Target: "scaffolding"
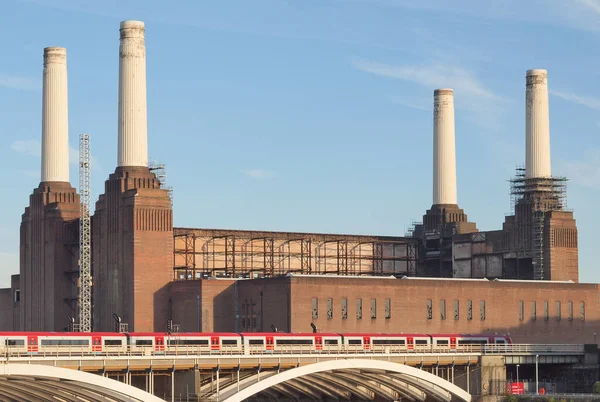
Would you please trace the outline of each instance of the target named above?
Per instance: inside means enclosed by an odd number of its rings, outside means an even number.
[[[79,250],[79,332],[91,332],[92,310],[91,289],[92,285],[91,266],[91,228],[90,219],[91,197],[91,168],[90,145],[90,134],[81,134],[79,141],[79,183],[80,203]]]
[[[370,275],[395,275],[400,276],[416,274],[416,240],[403,238],[341,235],[307,234],[272,232],[237,231],[202,229],[192,229],[174,228],[174,280],[201,279],[211,277],[241,278],[274,277],[292,273],[301,274],[343,275],[351,276]]]
[[[155,161],[151,161],[148,165],[149,170],[155,174],[157,179],[160,184],[160,188],[168,191],[168,195],[172,206],[173,206],[173,188],[167,185],[166,165]]]
[[[546,219],[548,211],[565,210],[567,203],[566,193],[567,179],[563,177],[527,178],[523,167],[518,167],[515,176],[510,180],[511,202],[511,209],[515,217],[516,250],[531,257],[533,269],[533,277],[536,281],[545,279],[544,273],[546,234]]]

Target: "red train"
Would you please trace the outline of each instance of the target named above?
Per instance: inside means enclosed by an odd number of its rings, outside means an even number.
[[[119,333],[103,332],[81,333],[68,332],[64,333],[52,332],[0,332],[0,354],[9,353],[36,353],[53,352],[119,354],[130,352],[142,354],[161,353],[227,353],[236,354],[326,351],[334,353],[359,352],[366,351],[381,352],[392,351],[396,352],[411,351],[445,351],[475,350],[483,345],[494,344],[506,345],[512,343],[511,338],[505,335],[437,334],[429,334],[309,333],[148,333]]]

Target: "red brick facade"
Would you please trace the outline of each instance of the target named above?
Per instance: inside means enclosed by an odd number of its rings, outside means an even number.
[[[77,312],[77,282],[78,258],[77,254],[79,206],[79,196],[69,183],[59,182],[55,183],[41,183],[30,197],[30,203],[22,217],[20,233],[20,273],[22,309],[21,314],[22,329],[28,331],[61,331],[68,327],[68,315],[75,317]]]
[[[113,314],[119,315],[123,322],[129,323],[129,331],[143,331],[164,330],[166,323],[157,319],[162,316],[167,305],[168,297],[163,288],[173,279],[173,236],[172,209],[167,190],[160,189],[160,184],[155,175],[146,167],[117,168],[106,182],[105,192],[96,204],[96,210],[92,222],[93,271],[94,285],[93,289],[94,317],[93,326],[96,331],[114,330]]]
[[[241,280],[199,280],[174,282],[168,287],[171,296],[174,322],[180,324],[181,331],[197,330],[197,295],[201,297],[201,331],[271,331],[271,325],[280,331],[311,332],[311,322],[322,332],[488,333],[510,334],[516,343],[598,343],[600,332],[600,298],[599,285],[515,281],[412,279],[339,277],[334,278],[295,276],[269,279]]]

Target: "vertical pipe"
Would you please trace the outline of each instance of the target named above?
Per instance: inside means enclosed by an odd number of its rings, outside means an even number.
[[[526,178],[542,178],[551,176],[550,151],[549,103],[548,96],[547,70],[541,69],[533,69],[526,72]]]
[[[454,95],[452,89],[436,89],[434,92],[434,145],[433,168],[433,205],[450,204],[457,204],[456,166],[455,143]]]
[[[144,23],[140,21],[122,21],[120,25],[119,72],[118,132],[118,166],[148,166],[147,128],[146,81],[146,63],[145,30]]]
[[[42,147],[41,182],[69,182],[69,156],[68,133],[68,94],[66,49],[59,47],[46,47],[44,52],[42,115]]]

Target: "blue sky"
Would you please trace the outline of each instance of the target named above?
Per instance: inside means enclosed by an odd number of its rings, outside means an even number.
[[[39,184],[42,56],[44,46],[66,46],[68,54],[70,143],[76,149],[79,132],[92,133],[93,173],[93,199],[103,192],[104,182],[117,163],[118,30],[121,19],[138,19],[146,22],[150,158],[166,164],[169,185],[174,187],[175,225],[192,227],[393,235],[403,235],[412,220],[419,219],[431,204],[432,146],[432,91],[439,87],[455,88],[458,191],[459,204],[481,230],[499,229],[510,208],[508,180],[525,158],[525,70],[545,67],[549,73],[553,173],[570,177],[568,207],[574,209],[579,231],[581,282],[600,282],[595,256],[600,192],[600,69],[600,0],[428,0],[256,0],[252,1],[50,0],[3,0],[0,24],[3,52],[0,62],[0,159],[4,168],[4,193],[0,215],[0,287],[9,285],[9,274],[18,272],[19,221],[32,189]],[[72,163],[71,182],[78,186],[77,165]]]

